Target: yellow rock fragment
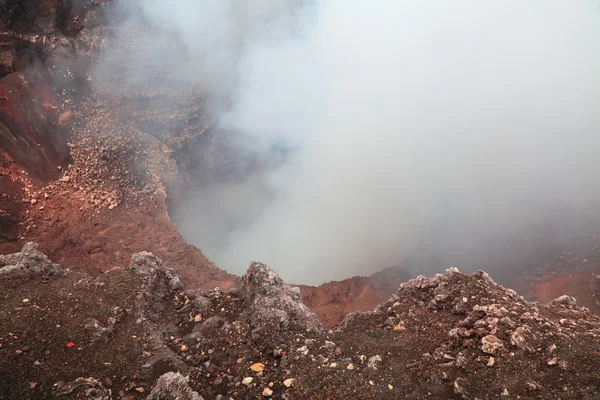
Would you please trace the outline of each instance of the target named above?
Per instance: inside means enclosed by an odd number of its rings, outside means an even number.
[[[292,386],[293,386],[293,385],[295,381],[295,379],[293,378],[289,378],[287,379],[283,382],[286,387],[288,388]]]
[[[264,370],[265,366],[263,363],[258,362],[250,366],[249,368],[255,372],[259,372]]]

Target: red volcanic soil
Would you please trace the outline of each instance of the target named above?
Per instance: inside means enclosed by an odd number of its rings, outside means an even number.
[[[324,326],[331,327],[341,322],[347,314],[357,311],[372,311],[375,307],[388,299],[393,292],[384,291],[379,288],[376,283],[369,278],[363,277],[357,277],[337,282],[330,282],[317,287],[307,286],[300,286],[302,297],[302,301],[317,315]]]
[[[513,287],[527,299],[544,303],[566,293],[576,298],[579,305],[586,307],[596,314],[600,314],[600,245],[590,245],[585,249],[581,249],[577,255],[571,252],[554,258],[537,267],[523,273],[514,283]],[[595,237],[591,234],[587,239]]]
[[[74,130],[70,138],[71,153],[75,163],[64,169],[53,168],[62,175],[58,180],[45,183],[32,183],[23,175],[20,181],[11,182],[4,177],[3,192],[12,206],[6,208],[14,220],[20,221],[18,240],[14,236],[0,242],[0,253],[16,252],[24,241],[34,240],[41,244],[41,249],[62,265],[94,275],[124,264],[134,253],[144,250],[152,252],[174,267],[190,287],[209,288],[219,286],[227,290],[238,279],[218,269],[196,248],[187,244],[167,214],[165,187],[158,175],[149,176],[138,171],[147,162],[157,162],[156,169],[161,169],[161,173],[177,168],[162,151],[150,153],[142,145],[152,141],[152,137],[132,139],[135,134],[143,134],[118,125],[119,134],[98,135],[90,133],[89,127],[115,129],[115,119],[107,109],[94,112],[91,102],[83,113],[73,113],[73,122],[83,115],[94,119],[96,126],[88,120],[84,121],[87,129],[79,131]]]

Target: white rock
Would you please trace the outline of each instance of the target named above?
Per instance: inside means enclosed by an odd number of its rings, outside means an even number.
[[[283,382],[286,387],[289,388],[293,386],[295,382],[295,379],[293,378],[288,378]]]
[[[252,377],[247,377],[242,380],[242,384],[246,385],[246,386],[252,383],[253,379]]]

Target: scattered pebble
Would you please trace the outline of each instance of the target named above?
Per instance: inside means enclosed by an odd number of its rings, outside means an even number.
[[[295,379],[293,378],[288,378],[283,382],[286,387],[289,388],[293,386],[295,382]]]
[[[250,366],[250,369],[256,372],[259,372],[264,370],[265,366],[263,363],[258,362]]]
[[[246,385],[246,386],[252,383],[253,379],[252,377],[246,377],[242,380],[242,384]]]

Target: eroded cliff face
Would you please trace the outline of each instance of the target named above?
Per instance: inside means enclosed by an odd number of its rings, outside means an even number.
[[[464,274],[453,268],[429,278],[422,276],[401,284],[393,296],[370,312],[353,313],[331,330],[324,330],[316,318],[300,300],[299,291],[283,282],[274,271],[264,264],[252,263],[236,290],[187,290],[175,272],[150,252],[135,253],[128,264],[95,277],[61,268],[42,253],[36,243],[27,243],[19,253],[0,256],[0,284],[5,290],[0,309],[0,398],[162,399],[166,398],[211,399],[275,398],[280,399],[340,398],[372,399],[533,398],[594,399],[599,392],[597,343],[600,336],[600,319],[567,295],[543,305],[526,301],[516,293],[497,284],[485,273]]]
[[[97,58],[111,21],[106,16],[107,1],[50,2],[17,2],[3,1],[0,6],[3,11],[0,22],[0,228],[0,247],[2,252],[16,251],[26,240],[37,239],[48,254],[73,268],[96,275],[124,262],[136,252],[147,248],[167,260],[177,261],[182,278],[197,287],[214,286],[230,287],[236,279],[218,269],[197,249],[187,244],[169,218],[167,207],[167,192],[175,195],[183,183],[184,172],[178,168],[175,154],[203,130],[204,105],[201,94],[190,90],[185,91],[161,84],[131,98],[111,90],[92,77],[91,65]],[[125,46],[134,46],[133,42],[123,40]],[[114,60],[124,66],[128,60]],[[180,136],[172,132],[185,128]]]
[[[88,27],[93,26],[93,22],[86,19],[88,12],[94,9],[98,4],[79,2],[75,6],[72,2],[54,1],[17,1],[5,0],[0,5],[0,147],[2,154],[0,167],[9,168],[13,162],[27,172],[30,178],[39,181],[47,181],[60,175],[56,167],[64,167],[69,161],[66,132],[59,117],[63,102],[72,100],[84,90],[89,53],[81,49],[90,45],[76,36],[83,28],[84,20]]]
[[[0,30],[4,31],[25,32],[36,34],[51,34],[56,32],[60,32],[65,35],[71,35],[75,34],[82,29],[85,18],[90,10],[105,2],[101,0],[2,0],[0,3]]]

